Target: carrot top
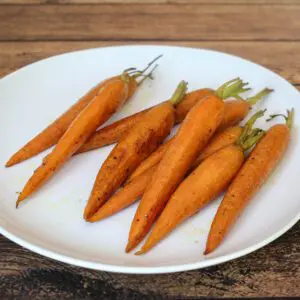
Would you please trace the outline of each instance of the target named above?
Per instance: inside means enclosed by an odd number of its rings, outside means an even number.
[[[291,129],[293,124],[294,114],[294,108],[290,109],[292,110],[287,110],[287,114],[286,115],[282,114],[276,114],[270,115],[268,119],[267,118],[267,122],[272,120],[277,117],[283,117],[285,119],[287,126]]]
[[[186,93],[187,89],[188,83],[182,80],[178,85],[176,89],[173,94],[169,100],[175,107],[181,100],[182,100]]]
[[[244,82],[238,77],[236,78],[235,78],[226,82],[219,87],[216,91],[216,95],[223,99],[226,99],[230,97],[238,98],[242,98],[238,95],[249,90],[251,89],[249,88],[244,88],[249,84]]]
[[[255,95],[246,99],[246,100],[249,104],[251,106],[255,105],[257,103],[262,99],[269,94],[274,91],[273,89],[265,88],[263,89]]]
[[[132,79],[136,79],[140,77],[142,77],[142,78],[138,83],[137,82],[138,86],[142,84],[144,80],[148,79],[153,79],[153,73],[156,68],[157,68],[158,64],[155,64],[153,68],[148,72],[150,73],[146,73],[149,68],[159,59],[163,56],[161,55],[159,55],[150,62],[148,64],[145,68],[141,70],[137,70],[135,67],[131,67],[124,70],[121,76],[121,79],[126,82],[129,82],[131,78]]]
[[[262,117],[266,111],[266,108],[265,110],[261,110],[256,113],[249,119],[245,125],[242,133],[236,143],[238,145],[245,151],[249,150],[251,148],[265,135],[265,131],[261,129],[257,128],[253,128],[253,126],[257,119]]]

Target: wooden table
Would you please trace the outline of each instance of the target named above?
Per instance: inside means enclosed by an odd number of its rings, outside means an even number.
[[[210,0],[64,0],[0,0],[0,77],[5,75],[25,65],[49,56],[73,50],[119,44],[140,43],[180,45],[220,50],[244,57],[266,66],[286,78],[298,88],[300,87],[300,0]],[[200,270],[166,275],[140,276],[116,274],[86,270],[50,260],[24,249],[0,235],[0,299],[163,299],[183,296],[190,297],[211,296],[241,297],[264,296],[300,296],[300,223],[298,222],[292,229],[276,241],[250,255],[221,265]]]

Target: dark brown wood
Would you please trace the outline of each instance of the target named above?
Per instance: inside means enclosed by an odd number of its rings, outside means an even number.
[[[300,42],[296,42],[292,43],[288,42],[224,42],[166,42],[154,41],[148,43],[155,44],[161,44],[185,46],[200,48],[212,49],[226,52],[246,58],[263,65],[278,73],[294,84],[300,84],[300,60],[294,59],[300,54]],[[0,42],[0,73],[1,77],[21,67],[41,59],[61,53],[83,49],[115,45],[137,43],[135,42],[120,41],[118,42],[98,42],[21,42]],[[272,50],[272,55],[270,55],[270,47]]]
[[[300,229],[300,222],[287,233],[271,244],[245,257],[213,267],[192,271],[161,275],[132,275],[118,274],[89,270],[60,263],[40,256],[20,247],[0,236],[0,299],[6,299],[120,299],[124,300],[141,299],[165,299],[169,297],[178,297],[182,296],[195,297],[206,296],[235,297],[300,296],[300,245],[299,241]]]
[[[212,40],[227,40],[234,41],[239,40],[300,41],[300,5],[223,5],[205,4],[201,5],[183,4],[179,5],[159,4],[137,4],[133,5],[116,4],[113,5],[2,5],[0,11],[0,40],[30,40],[34,41],[41,40],[76,40],[80,41],[93,40],[118,40],[122,39],[133,40],[166,40],[173,41],[183,40],[187,41]]]

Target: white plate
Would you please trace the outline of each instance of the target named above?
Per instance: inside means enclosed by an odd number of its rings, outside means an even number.
[[[56,56],[33,64],[3,78],[0,82],[0,138],[1,142],[0,163],[0,232],[8,238],[25,247],[41,254],[57,260],[84,267],[108,271],[130,273],[162,273],[195,269],[221,263],[251,252],[271,242],[290,228],[299,218],[300,196],[299,181],[300,149],[298,129],[300,119],[300,96],[297,90],[281,77],[256,64],[230,55],[212,51],[184,48],[156,46],[127,46],[87,50]],[[132,99],[112,121],[167,99],[179,81],[183,79],[189,82],[190,90],[205,87],[215,88],[222,83],[238,75],[252,84],[253,93],[266,86],[274,88],[275,92],[257,107],[267,107],[270,113],[282,112],[288,108],[295,107],[296,113],[292,142],[284,160],[268,182],[251,202],[240,219],[223,244],[214,252],[206,257],[202,254],[210,225],[220,199],[214,202],[181,226],[147,255],[139,256],[124,253],[130,223],[137,205],[135,205],[108,219],[95,224],[83,222],[82,213],[96,175],[102,163],[112,148],[108,147],[75,157],[37,193],[16,210],[15,205],[16,196],[46,153],[8,169],[3,167],[8,157],[33,136],[53,120],[98,81],[119,73],[124,69],[133,66],[142,67],[158,54],[164,54],[153,82],[145,84]],[[257,124],[266,128],[264,121]]]

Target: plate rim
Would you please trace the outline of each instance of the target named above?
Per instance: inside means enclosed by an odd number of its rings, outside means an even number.
[[[208,255],[206,259],[200,261],[183,264],[182,263],[171,265],[151,267],[146,266],[127,266],[101,263],[99,262],[94,262],[74,257],[60,253],[56,251],[45,248],[27,240],[16,234],[12,233],[8,230],[5,229],[3,224],[0,224],[0,234],[19,245],[38,254],[54,260],[76,266],[95,270],[106,271],[117,273],[136,274],[158,274],[171,273],[199,269],[227,262],[246,255],[259,249],[267,245],[275,240],[292,228],[300,219],[300,212],[298,212],[290,221],[279,230],[261,241],[251,246],[219,257],[211,258]],[[262,65],[242,57],[225,52],[211,49],[191,47],[187,46],[166,45],[152,44],[125,44],[121,45],[116,45],[90,48],[82,49],[53,55],[26,65],[6,75],[0,79],[0,82],[18,73],[23,71],[32,66],[54,58],[64,56],[103,49],[108,50],[111,48],[170,48],[183,49],[221,54],[253,64],[275,75],[285,82],[298,93],[300,92],[287,80],[275,72]]]

